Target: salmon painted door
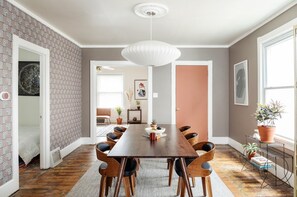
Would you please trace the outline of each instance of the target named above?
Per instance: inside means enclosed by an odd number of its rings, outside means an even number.
[[[182,126],[187,125],[191,126],[191,130],[199,132],[199,141],[208,140],[208,66],[177,66],[176,69],[176,123],[178,127]]]

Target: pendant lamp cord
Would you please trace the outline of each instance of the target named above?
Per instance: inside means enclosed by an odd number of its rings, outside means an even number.
[[[152,32],[153,30],[152,21],[154,13],[153,12],[149,12],[150,16],[150,40],[152,40]]]

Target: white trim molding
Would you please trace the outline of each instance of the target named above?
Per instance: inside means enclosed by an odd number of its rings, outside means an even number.
[[[172,94],[171,101],[171,124],[176,124],[176,66],[181,65],[190,65],[199,66],[203,65],[208,67],[208,138],[210,139],[214,138],[215,139],[213,135],[213,93],[212,95],[213,89],[213,61],[176,61],[171,64],[171,75],[172,83],[171,90]]]

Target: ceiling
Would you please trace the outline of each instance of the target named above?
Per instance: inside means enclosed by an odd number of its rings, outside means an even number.
[[[203,46],[207,45],[218,46],[228,46],[241,38],[273,17],[295,4],[297,0],[188,0],[184,1],[180,0],[156,0],[151,2],[166,4],[169,9],[169,13],[165,17],[153,20],[153,39],[167,42],[176,46]],[[81,46],[114,47],[124,46],[139,41],[149,39],[150,20],[138,17],[133,10],[134,6],[145,1],[133,0],[126,1],[120,0],[41,0],[36,1],[28,0],[9,0],[16,2],[44,20],[52,26],[65,34]]]

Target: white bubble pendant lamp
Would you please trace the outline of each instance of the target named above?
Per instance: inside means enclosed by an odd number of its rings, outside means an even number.
[[[150,3],[142,3],[144,4],[139,4],[134,7],[135,13],[139,16],[151,19],[151,27],[150,32],[151,40],[147,40],[138,42],[130,45],[122,50],[122,56],[129,61],[139,65],[154,66],[160,66],[168,64],[174,61],[181,56],[181,52],[177,48],[167,43],[159,41],[152,40],[152,18],[158,18],[162,17],[168,13],[168,8],[162,4]]]

